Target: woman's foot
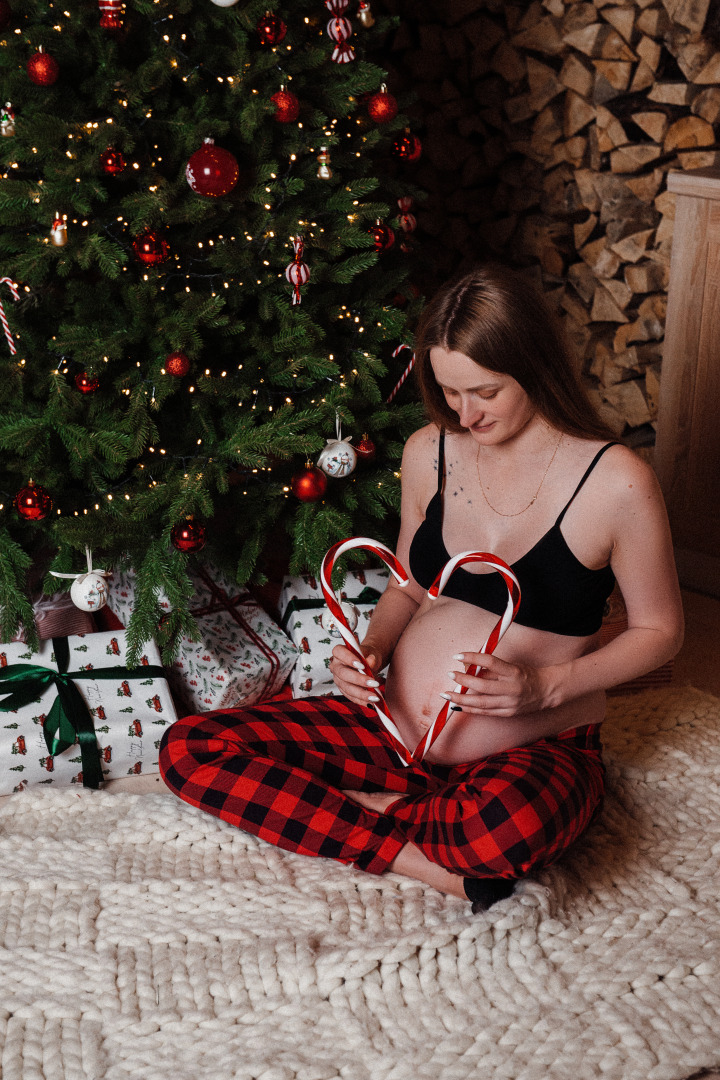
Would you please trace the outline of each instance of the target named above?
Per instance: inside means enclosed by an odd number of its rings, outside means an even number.
[[[471,878],[465,877],[463,881],[465,894],[472,902],[472,913],[476,914],[485,911],[495,903],[510,896],[513,892],[516,884],[515,879],[491,878]]]
[[[397,793],[381,791],[379,792],[367,792],[344,789],[343,794],[367,809],[380,813],[384,813],[391,804],[403,797]]]

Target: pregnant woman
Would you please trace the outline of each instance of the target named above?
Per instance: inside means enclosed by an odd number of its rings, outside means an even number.
[[[451,718],[423,761],[402,766],[373,708],[379,686],[345,645],[335,647],[330,669],[341,696],[301,699],[186,717],[166,731],[159,761],[166,784],[184,800],[287,850],[336,859],[375,874],[391,870],[472,902],[474,912],[511,893],[516,879],[557,859],[583,833],[601,806],[604,780],[600,738],[606,689],[654,669],[674,655],[683,640],[682,609],[663,499],[651,468],[614,439],[593,411],[554,319],[526,280],[502,266],[482,266],[444,287],[427,306],[416,334],[416,367],[429,423],[408,439],[403,456],[401,527],[396,554],[411,576],[402,590],[392,578],[374,613],[361,648],[373,673],[390,664],[383,693],[395,723],[410,750],[418,744],[446,699],[453,703]],[[508,590],[498,574],[481,563],[455,570],[439,599],[429,601],[426,591],[450,557],[468,549],[491,552],[511,565],[523,593],[517,616],[491,657],[478,651],[505,608]],[[597,637],[607,598],[617,580],[625,601],[629,628],[601,648]]]

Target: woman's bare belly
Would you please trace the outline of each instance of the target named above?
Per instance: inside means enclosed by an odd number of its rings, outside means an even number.
[[[385,694],[386,702],[407,746],[413,750],[444,704],[440,694],[453,688],[448,672],[462,669],[462,664],[452,659],[454,654],[479,651],[497,620],[497,616],[462,601],[442,596],[435,600],[425,599],[402,635],[395,649],[387,678]],[[445,764],[457,764],[478,759],[573,727],[602,721],[605,710],[604,692],[595,692],[556,707],[509,718],[501,718],[464,711],[452,713],[447,725],[426,756],[429,761]],[[565,662],[591,651],[596,646],[593,638],[566,637],[513,624],[495,650],[496,656],[509,662],[539,667]]]

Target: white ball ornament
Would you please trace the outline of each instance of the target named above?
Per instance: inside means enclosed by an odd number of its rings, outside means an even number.
[[[73,603],[81,610],[91,612],[97,611],[104,607],[108,599],[108,590],[105,577],[93,572],[77,576],[71,586],[70,593]]]
[[[354,605],[348,602],[341,602],[341,607],[348,625],[351,631],[354,633],[357,627],[360,615],[358,608]],[[342,635],[335,619],[332,615],[329,610],[325,610],[321,617],[321,624],[324,630],[332,637],[341,638]]]
[[[326,444],[317,461],[318,467],[329,476],[336,478],[341,478],[347,476],[355,469],[357,462],[357,454],[349,439],[329,439]]]
[[[221,8],[228,8],[234,6],[239,0],[212,0],[213,4]]]

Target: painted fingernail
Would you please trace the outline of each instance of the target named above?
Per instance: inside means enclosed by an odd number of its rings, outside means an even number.
[[[457,712],[462,711],[462,707],[458,705],[453,705],[450,710],[452,712]]]
[[[373,702],[375,703],[380,701],[380,698],[376,695],[369,695],[368,700],[368,702]]]
[[[358,671],[363,672],[365,671],[365,668],[363,664],[359,661],[355,661],[354,660],[353,665]]]
[[[464,662],[464,654],[455,654],[457,655],[453,655],[452,659],[462,662]]]
[[[366,686],[374,688],[380,687],[380,683],[376,680],[370,679],[366,681]]]
[[[446,700],[450,700],[450,694],[445,692],[442,692],[438,695],[442,698]]]
[[[452,671],[448,672],[447,673],[448,677],[454,682],[456,678],[456,673]]]

